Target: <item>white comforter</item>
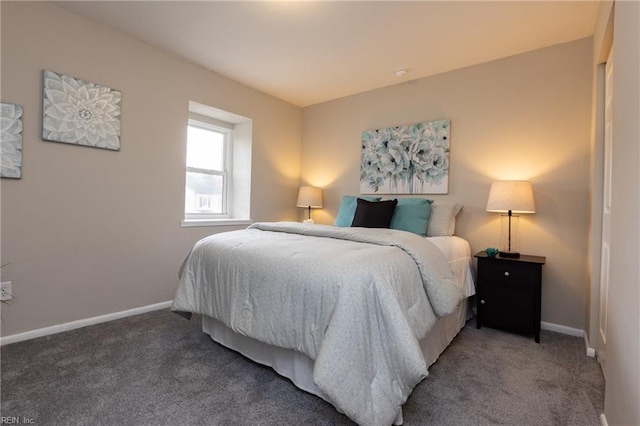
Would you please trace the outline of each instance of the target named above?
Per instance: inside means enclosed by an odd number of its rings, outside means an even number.
[[[436,317],[450,314],[464,296],[462,290],[456,286],[449,265],[440,251],[424,238],[405,232],[385,229],[345,228],[284,222],[280,223],[256,223],[246,230],[216,234],[199,241],[185,261],[172,310],[207,315],[219,320],[236,332],[273,345],[302,352],[315,361],[313,379],[325,398],[356,422],[363,425],[390,425],[412,390],[428,373],[418,342],[435,323]]]

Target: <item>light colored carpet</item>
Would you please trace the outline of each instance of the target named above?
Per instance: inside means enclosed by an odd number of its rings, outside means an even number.
[[[347,425],[354,424],[329,404],[296,388],[269,368],[261,366],[211,341],[200,329],[199,321],[188,321],[167,311],[158,311],[60,334],[5,346],[1,350],[1,415],[31,418],[39,425]],[[477,330],[472,319],[431,369],[429,377],[417,386],[404,407],[405,425],[599,425],[599,416],[603,409],[604,382],[597,360],[585,356],[583,339],[542,331],[540,345],[529,338],[487,328]]]

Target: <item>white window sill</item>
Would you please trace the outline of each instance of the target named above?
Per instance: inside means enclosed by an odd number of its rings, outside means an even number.
[[[250,225],[254,222],[249,219],[239,219],[227,218],[225,219],[218,219],[196,220],[183,220],[181,223],[181,227],[205,227],[228,226],[246,226]]]

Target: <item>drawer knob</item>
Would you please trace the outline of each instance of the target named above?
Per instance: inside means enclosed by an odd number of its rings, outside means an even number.
[[[481,304],[485,304],[485,300],[483,298],[480,302]]]
[[[510,275],[508,271],[505,271],[504,274],[504,276],[508,277]]]

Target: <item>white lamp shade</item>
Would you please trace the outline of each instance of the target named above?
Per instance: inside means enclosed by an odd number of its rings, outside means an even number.
[[[322,190],[319,188],[308,186],[302,186],[299,190],[297,201],[297,207],[313,208],[323,208]]]
[[[513,213],[535,213],[535,206],[533,192],[531,183],[526,181],[500,181],[492,183],[486,208],[487,212],[506,212],[510,211]]]

